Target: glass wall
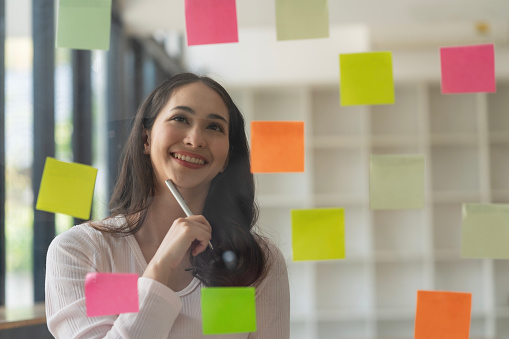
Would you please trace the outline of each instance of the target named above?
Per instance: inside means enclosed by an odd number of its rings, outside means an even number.
[[[38,183],[41,179],[37,169],[40,164],[34,164],[53,154],[41,154],[49,151],[48,145],[55,145],[54,157],[61,161],[76,162],[91,150],[91,160],[81,160],[98,169],[92,208],[91,219],[101,219],[108,216],[109,188],[116,177],[116,166],[125,138],[114,122],[121,121],[126,127],[140,102],[145,84],[150,84],[150,90],[171,73],[184,70],[175,68],[170,73],[168,64],[175,64],[165,53],[164,46],[151,39],[128,38],[125,33],[114,2],[110,51],[79,52],[63,48],[53,49],[54,43],[49,43],[52,34],[41,34],[39,29],[32,33],[32,25],[51,27],[51,15],[43,14],[53,5],[53,0],[44,0],[44,3],[31,0],[5,0],[6,10],[5,17],[6,31],[5,54],[5,140],[0,140],[0,145],[5,151],[5,171],[5,199],[5,233],[6,271],[0,270],[0,278],[5,281],[6,306],[10,308],[28,307],[44,299],[44,260],[47,247],[53,236],[53,226],[57,235],[67,230],[80,221],[70,216],[56,213],[53,225],[52,217],[40,222],[34,210],[37,197]],[[34,87],[36,94],[52,85],[54,80],[54,98],[46,101],[47,97],[39,95],[38,102],[34,102]],[[49,62],[44,67],[36,66],[54,51],[54,79],[48,73]],[[78,84],[86,90],[76,90]],[[34,130],[38,136],[38,140],[34,140]],[[145,66],[152,65],[152,72]],[[35,12],[31,4],[37,4]],[[34,40],[37,46],[34,54]],[[45,113],[40,116],[33,112]],[[54,126],[51,117],[54,113]],[[33,125],[38,118],[40,123]]]

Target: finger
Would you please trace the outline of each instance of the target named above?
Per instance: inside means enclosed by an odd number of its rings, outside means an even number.
[[[185,251],[190,250],[193,255],[197,255],[206,250],[207,245],[211,238],[212,229],[206,220],[203,216],[192,216],[196,218],[189,217],[176,219],[174,222],[167,235],[168,244],[180,244],[185,247]],[[184,250],[183,246],[180,250]]]
[[[175,234],[180,234],[189,241],[189,248],[194,241],[202,242],[206,242],[210,241],[211,237],[211,230],[210,226],[208,226],[193,220],[188,220],[186,219],[181,222],[175,227]]]
[[[197,241],[190,247],[192,248],[191,253],[194,256],[196,256],[202,253],[206,250],[208,245],[208,241],[203,242],[199,241]]]
[[[211,229],[211,226],[207,219],[202,215],[194,215],[187,217],[184,219],[200,223],[201,224],[206,226]]]
[[[196,227],[204,230],[210,232],[212,231],[212,228],[206,219],[202,216],[198,215],[193,215],[195,216],[191,216],[183,218],[179,218],[174,221],[172,227],[174,226],[185,227],[187,226],[192,227]]]
[[[211,235],[210,232],[200,232],[199,234],[200,236],[195,239],[192,243],[190,249],[191,247],[191,253],[194,257],[195,256],[205,251],[206,250],[211,239]]]

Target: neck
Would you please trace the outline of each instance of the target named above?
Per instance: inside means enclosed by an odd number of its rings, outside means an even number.
[[[139,232],[141,236],[151,241],[160,243],[163,239],[171,226],[174,220],[181,217],[186,217],[184,212],[169,190],[166,186],[157,188],[149,208],[148,207],[147,215],[142,227]],[[208,190],[200,189],[187,189],[179,188],[179,191],[193,214],[197,215],[202,214]]]

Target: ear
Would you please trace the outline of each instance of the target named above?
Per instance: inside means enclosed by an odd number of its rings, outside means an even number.
[[[142,130],[143,148],[143,153],[146,154],[150,154],[150,131],[148,131],[145,129]]]

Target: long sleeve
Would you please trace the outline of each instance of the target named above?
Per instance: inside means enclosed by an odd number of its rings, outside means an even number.
[[[49,248],[47,256],[46,285],[46,304],[47,322],[50,332],[57,338],[164,338],[168,338],[171,329],[182,307],[181,301],[178,295],[166,286],[148,278],[140,277],[138,281],[139,301],[139,313],[129,313],[111,316],[87,317],[85,303],[84,286],[86,274],[90,272],[105,271],[115,265],[115,260],[120,261],[127,259],[115,257],[116,253],[99,241],[88,236],[87,232],[75,232],[71,230],[60,235],[54,239]]]
[[[290,335],[290,299],[288,275],[286,264],[284,257],[280,250],[272,244],[268,243],[269,253],[269,270],[266,276],[256,289],[257,332],[249,334],[249,338],[252,339],[258,338],[262,339],[287,339]]]

